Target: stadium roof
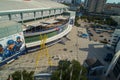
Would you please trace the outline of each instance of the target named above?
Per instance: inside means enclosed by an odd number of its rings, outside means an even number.
[[[50,9],[60,8],[64,8],[68,7],[64,5],[59,3],[48,0],[32,0],[26,1],[28,0],[24,1],[26,0],[0,0],[0,13],[3,12],[12,12],[19,11],[17,12],[21,11],[25,11],[28,10],[26,11],[33,10],[37,10]]]
[[[6,37],[17,33],[22,32],[22,27],[20,26],[23,26],[19,23],[12,21],[1,21],[0,24],[0,39]]]
[[[18,23],[13,21],[1,21],[0,24],[0,30],[2,28],[14,26],[18,26]]]

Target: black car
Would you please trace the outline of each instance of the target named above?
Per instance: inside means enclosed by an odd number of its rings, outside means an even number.
[[[73,26],[73,22],[74,22],[72,18],[70,21],[71,26],[72,24]]]
[[[93,34],[91,33],[88,34],[91,36],[93,36]]]

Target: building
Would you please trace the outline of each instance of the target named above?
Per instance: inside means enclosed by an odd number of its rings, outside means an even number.
[[[68,7],[61,4],[47,0],[48,1],[38,0],[31,0],[27,1],[19,0],[18,1],[14,0],[5,0],[7,1],[1,0],[0,7],[1,7],[0,10],[0,21],[4,20],[2,21],[8,20],[12,20],[20,22],[20,21],[22,22],[30,20],[34,20],[32,19],[36,20],[38,18],[42,18],[46,16],[48,17],[49,16],[60,14],[64,12],[67,8]],[[4,6],[1,5],[5,4],[4,5]],[[15,4],[17,5],[12,5]],[[45,5],[48,4],[50,5]]]
[[[113,34],[111,40],[110,44],[110,48],[114,49],[114,56],[107,70],[105,75],[106,75],[109,80],[120,80],[120,29],[116,29]]]
[[[72,2],[72,0],[51,0],[53,1],[61,3],[71,4]]]
[[[104,10],[103,9],[106,2],[106,0],[85,0],[85,4],[84,2],[85,7],[88,11],[89,12],[100,13]]]
[[[79,9],[81,2],[81,0],[51,0],[53,1],[61,3],[66,4],[70,6],[70,10],[72,10],[77,11],[75,10]]]
[[[116,79],[116,80],[120,80],[120,53],[118,59],[117,57],[116,63],[113,69],[113,73]]]
[[[25,53],[25,43],[24,36],[22,28],[22,25],[19,23],[12,21],[2,21],[4,22],[0,22],[0,66],[5,65],[3,64],[9,63],[17,58],[19,58],[17,57]]]
[[[62,3],[71,4],[80,5],[81,1],[82,0],[51,0],[54,1]]]
[[[30,52],[30,51],[34,51],[40,49],[41,39],[40,40],[40,35],[46,35],[47,37],[46,44],[48,45],[52,45],[62,40],[60,39],[64,37],[71,31],[73,24],[69,24],[72,20],[74,23],[75,13],[76,12],[69,12],[67,11],[68,7],[62,4],[58,3],[48,0],[1,0],[0,5],[0,23],[2,23],[1,25],[3,24],[2,28],[0,29],[0,37],[1,51],[3,51],[2,48],[3,44],[5,47],[7,43],[7,39],[12,39],[12,44],[13,42],[15,46],[15,44],[13,40],[17,40],[18,39],[20,42],[21,37],[23,38],[25,46],[25,51]],[[7,57],[6,59],[2,60],[2,58],[1,57],[0,66],[1,66],[7,63],[7,62],[11,62],[14,59],[18,58],[19,54],[18,56],[15,56],[16,53],[12,53],[10,54],[15,54]],[[17,37],[10,37],[12,36],[16,36],[16,34],[20,35],[22,34],[23,36],[16,38]],[[21,30],[21,33],[17,32],[17,31]],[[9,30],[7,27],[5,26],[9,26]],[[11,24],[6,25],[8,24],[6,23],[11,23]],[[3,36],[3,34],[5,35],[7,36]],[[9,33],[8,32],[11,32],[11,34]],[[19,23],[18,24],[18,25],[15,24]],[[21,54],[21,53],[22,52],[18,53]],[[20,27],[19,25],[20,23]],[[6,34],[8,33],[8,35]],[[21,42],[20,44],[22,44]],[[3,53],[2,55],[4,55]],[[12,27],[11,25],[12,24]],[[6,43],[3,43],[4,42]]]
[[[115,53],[119,51],[120,49],[120,41],[119,43],[120,37],[120,17],[118,16],[111,16],[111,18],[113,18],[118,24],[118,26],[117,27],[112,35],[111,40],[110,38],[110,43],[109,43],[112,49],[114,49],[114,51]]]
[[[109,80],[120,80],[120,49],[114,56],[105,74],[106,76]]]
[[[80,5],[81,1],[82,0],[72,0],[72,4],[76,5]]]
[[[80,8],[81,0],[72,0],[70,7],[70,10],[76,11]]]
[[[114,53],[115,51],[114,56],[105,74],[109,80],[120,80],[120,26],[119,28],[120,24],[120,17],[118,16],[112,16],[113,19],[117,22],[118,22],[118,26],[112,35],[112,37],[110,41],[110,48],[114,49]]]
[[[104,12],[105,13],[107,14],[120,15],[120,4],[113,4],[107,3],[106,5],[105,3]]]
[[[119,42],[120,38],[120,29],[115,29],[114,33],[113,33],[110,41],[110,45],[112,49],[113,49],[115,53],[119,51],[120,50],[120,46]]]

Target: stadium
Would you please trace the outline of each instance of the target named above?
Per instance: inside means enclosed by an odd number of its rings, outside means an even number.
[[[75,13],[68,11],[68,7],[62,4],[57,3],[49,0],[1,0],[0,5],[0,45],[0,66],[2,66],[13,61],[19,57],[19,56],[24,54],[27,52],[35,51],[39,49],[40,49],[41,40],[40,35],[46,35],[46,40],[45,44],[49,46],[54,44],[58,42],[70,32],[74,23]]]

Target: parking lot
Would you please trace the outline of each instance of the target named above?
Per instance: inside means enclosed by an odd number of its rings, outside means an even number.
[[[87,27],[87,31],[90,36],[90,38],[91,40],[100,42],[105,43],[109,43],[112,36],[111,36],[114,31],[115,30],[106,30],[106,31],[102,29],[89,27],[88,29]]]

